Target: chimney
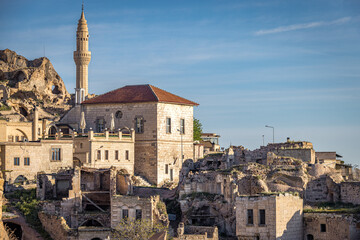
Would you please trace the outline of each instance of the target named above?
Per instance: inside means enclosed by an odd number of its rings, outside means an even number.
[[[36,106],[34,106],[34,114],[32,124],[32,141],[37,141],[38,139],[38,130],[37,132],[38,124],[38,110]]]

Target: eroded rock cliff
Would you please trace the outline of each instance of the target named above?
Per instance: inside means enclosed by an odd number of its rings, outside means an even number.
[[[6,118],[10,121],[24,121],[31,120],[34,105],[38,105],[40,118],[50,118],[57,119],[65,112],[71,108],[71,96],[67,91],[64,82],[56,71],[48,58],[44,57],[33,60],[29,60],[13,51],[6,49],[0,51],[0,96],[1,100],[0,113],[2,118]]]

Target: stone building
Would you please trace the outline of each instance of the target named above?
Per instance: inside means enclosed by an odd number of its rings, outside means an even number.
[[[73,141],[70,139],[65,139],[58,140],[42,140],[34,142],[1,142],[0,147],[1,169],[4,173],[4,178],[7,184],[22,183],[29,180],[32,181],[36,179],[37,173],[41,171],[46,172],[56,172],[62,168],[73,168]]]
[[[208,227],[210,226],[194,226],[190,225],[186,226],[181,222],[178,227],[177,232],[177,237],[174,238],[174,240],[218,240],[218,230],[216,226]]]
[[[111,238],[111,233],[118,225],[122,219],[127,218],[138,220],[143,219],[147,219],[154,223],[161,223],[167,226],[168,222],[167,217],[166,208],[161,208],[162,203],[159,196],[142,197],[134,194],[130,175],[126,170],[113,167],[104,169],[100,169],[80,167],[76,167],[74,170],[62,171],[56,174],[39,174],[38,178],[37,197],[42,200],[47,200],[43,207],[43,213],[40,218],[46,231],[50,233],[53,239],[58,240],[66,239],[71,240],[91,240],[99,239],[103,240]]]
[[[117,89],[91,99],[82,102],[81,107],[74,108],[66,115],[62,118],[61,122],[76,127],[80,121],[80,112],[84,112],[86,120],[86,132],[93,128],[95,132],[103,132],[105,128],[121,129],[125,127],[135,129],[135,173],[145,177],[150,182],[158,185],[166,181],[172,181],[177,182],[179,178],[179,171],[184,160],[193,158],[193,107],[198,105],[198,104],[165,91],[151,85],[132,85]]]
[[[220,135],[213,133],[202,133],[201,135],[201,139],[203,139],[199,142],[204,145],[204,153],[205,155],[216,152],[220,152],[220,148],[219,141]]]
[[[304,213],[304,240],[338,240],[340,239],[345,240],[356,240],[360,239],[360,223],[359,219],[352,214],[330,213]]]
[[[285,193],[285,194],[249,196],[241,196],[236,199],[236,234],[239,240],[268,239],[285,239],[289,240],[294,239],[298,240],[303,239],[303,201],[301,198]]]
[[[109,168],[113,166],[125,169],[131,174],[134,175],[134,149],[135,135],[134,130],[123,129],[118,131],[115,133],[109,133],[109,131],[105,131],[104,133],[95,133],[91,130],[86,134],[80,134],[73,138],[74,140],[74,165],[97,168]]]

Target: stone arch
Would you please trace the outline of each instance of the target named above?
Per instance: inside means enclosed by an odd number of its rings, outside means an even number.
[[[95,227],[104,227],[104,225],[102,223],[95,219],[89,219],[85,220],[81,225],[80,223],[80,226]]]
[[[0,85],[0,101],[5,102],[7,101],[9,94],[9,92],[6,86],[2,85]],[[1,71],[0,74],[1,76]]]
[[[49,138],[51,135],[51,137],[55,137],[55,136],[58,131],[57,127],[53,124],[51,124],[48,129],[48,134]]]
[[[20,138],[19,141],[21,139],[23,142],[25,139],[28,140],[28,137],[25,132],[20,129],[17,128],[16,131],[19,132],[20,132],[21,136],[20,134]]]
[[[20,175],[14,180],[15,185],[16,183],[20,184],[23,184],[27,181],[29,180],[25,177],[26,176]]]
[[[131,134],[131,130],[127,127],[124,127],[119,130],[124,134]]]
[[[81,167],[82,165],[82,163],[80,159],[76,157],[73,157],[73,165],[74,169],[76,167]]]
[[[28,75],[22,70],[20,70],[16,72],[14,76],[14,79],[18,82],[20,82],[26,79],[28,79]]]
[[[314,240],[314,236],[311,234],[307,234],[306,239],[307,240]]]

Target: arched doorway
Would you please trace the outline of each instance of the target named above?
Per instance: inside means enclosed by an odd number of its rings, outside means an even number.
[[[308,234],[306,239],[309,240],[314,240],[314,238],[312,234]]]
[[[75,157],[73,157],[73,165],[74,169],[76,167],[81,167],[82,165],[82,164],[79,158]]]
[[[55,137],[55,136],[57,132],[57,128],[55,126],[51,126],[48,131],[49,138],[50,137]]]
[[[27,180],[27,178],[25,176],[21,175],[19,175],[14,181],[15,184],[24,184]]]

